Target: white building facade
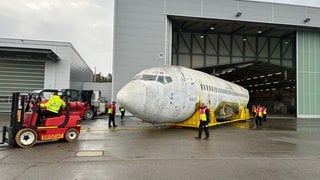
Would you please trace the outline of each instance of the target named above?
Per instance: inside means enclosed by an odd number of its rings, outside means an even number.
[[[93,72],[73,46],[68,42],[40,41],[36,40],[12,39],[0,38],[0,112],[9,112],[11,107],[11,98],[12,92],[30,92],[37,89],[72,89],[83,90],[83,82],[89,82],[93,81]]]

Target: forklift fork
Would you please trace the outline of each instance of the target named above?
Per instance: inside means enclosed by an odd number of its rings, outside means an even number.
[[[7,127],[3,126],[2,135],[2,142],[1,140],[0,144],[4,144],[6,141],[6,128]]]
[[[10,147],[13,147],[14,146],[13,133],[12,128],[4,126],[3,125],[2,137],[2,141],[0,143],[1,144],[7,143]]]

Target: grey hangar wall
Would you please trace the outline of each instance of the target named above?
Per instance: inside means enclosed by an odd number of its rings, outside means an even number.
[[[133,1],[129,0],[115,0],[114,45],[112,97],[116,101],[116,96],[121,87],[131,80],[135,74],[146,68],[154,66],[175,64],[177,60],[173,56],[174,52],[173,47],[173,26],[172,17],[178,17],[189,18],[194,20],[201,19],[230,21],[234,22],[257,23],[267,24],[274,27],[281,26],[288,26],[288,29],[295,29],[295,42],[294,47],[296,51],[291,58],[295,60],[294,66],[296,79],[296,85],[297,117],[315,118],[320,117],[320,111],[319,107],[320,95],[317,91],[320,87],[319,75],[320,71],[319,60],[320,54],[320,38],[320,8],[311,7],[249,1],[223,0],[137,0]],[[191,68],[202,66],[207,66],[200,60],[204,58],[199,56],[200,63],[191,64]],[[241,12],[240,16],[236,16],[237,12]],[[188,67],[188,63],[183,65]]]

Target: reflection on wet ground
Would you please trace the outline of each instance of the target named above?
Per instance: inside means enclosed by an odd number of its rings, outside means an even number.
[[[320,119],[302,119],[279,117],[271,117],[259,128],[254,128],[250,120],[217,126],[210,128],[210,140],[195,140],[194,138],[197,134],[197,128],[169,128],[164,126],[145,123],[134,117],[126,116],[123,122],[116,116],[117,128],[108,128],[108,119],[105,115],[93,120],[83,121],[81,134],[76,142],[72,143],[60,142],[40,142],[28,149],[16,148],[10,148],[3,146],[0,150],[0,169],[1,179],[164,179],[286,179],[319,179],[320,155],[320,129]],[[9,118],[0,114],[0,125],[8,125]]]
[[[227,124],[223,126],[235,128],[252,129],[274,130],[298,131],[305,132],[320,132],[320,119],[301,119],[289,117],[271,117],[266,120],[262,122],[262,127],[258,128],[256,127],[255,123],[252,119],[245,121],[241,121],[228,124]]]
[[[262,121],[262,127],[256,128],[255,123],[252,118],[249,120],[236,122],[225,124],[220,125],[214,128],[222,127],[226,129],[230,128],[245,129],[252,129],[275,130],[299,131],[304,132],[320,132],[320,119],[301,119],[292,117],[276,116],[271,116],[273,117],[268,117],[267,121]],[[135,129],[144,128],[162,128],[166,126],[160,125],[153,125],[149,123],[145,123],[137,118],[131,116],[127,116],[125,121],[119,121],[119,126],[118,130],[121,129],[132,129],[137,128]],[[84,131],[96,129],[97,130],[103,130],[104,126],[99,126],[99,123],[94,123],[94,127],[92,127],[92,121],[82,121],[82,130]],[[9,126],[10,120],[10,113],[0,113],[0,127],[5,126],[3,125]],[[100,116],[94,120],[103,119],[108,122],[108,116]]]

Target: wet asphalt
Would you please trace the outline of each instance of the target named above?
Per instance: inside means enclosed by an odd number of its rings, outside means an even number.
[[[186,180],[191,179],[282,179],[319,179],[320,175],[319,169],[320,165],[320,119],[300,119],[285,117],[273,117],[264,122],[261,128],[252,127],[251,121],[238,122],[210,128],[210,140],[197,140],[193,138],[197,135],[197,129],[191,128],[171,128],[164,126],[145,123],[134,117],[127,117],[122,121],[116,116],[117,128],[108,128],[107,117],[102,116],[96,119],[82,122],[82,131],[77,141],[73,143],[56,141],[52,142],[40,142],[30,148],[10,148],[5,145],[0,145],[0,179],[60,179],[80,180],[85,179],[135,179],[139,180],[148,179],[182,179]],[[9,114],[0,113],[0,125],[9,125]]]

